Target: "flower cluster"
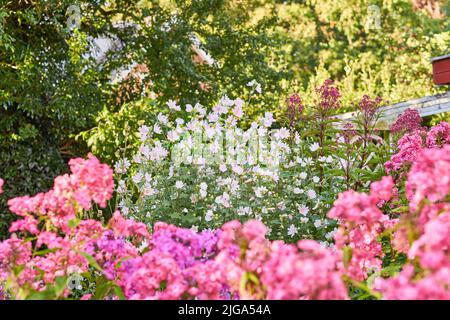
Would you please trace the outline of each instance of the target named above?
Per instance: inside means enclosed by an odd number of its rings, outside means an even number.
[[[298,121],[300,116],[303,112],[304,106],[300,97],[297,93],[293,93],[290,97],[286,99],[287,109],[287,110],[286,114],[289,120],[290,125],[292,126],[294,125],[296,121]]]
[[[421,125],[422,119],[418,111],[414,109],[408,109],[398,117],[398,118],[392,125],[390,129],[391,133],[397,133],[401,134],[410,133],[421,129]]]
[[[420,203],[426,198],[432,203],[449,200],[445,197],[450,193],[450,145],[446,145],[441,149],[423,149],[418,156],[418,158],[411,167],[406,184],[406,189],[407,195],[410,199],[410,204],[411,210],[416,210]]]
[[[413,121],[406,120],[408,119],[417,118],[410,115],[415,112],[407,110],[403,115],[399,116],[398,125],[394,124],[393,129],[400,127],[403,123],[408,129],[399,129],[397,130],[408,132],[398,140],[398,152],[391,157],[391,160],[385,163],[385,168],[387,173],[391,173],[400,172],[400,174],[407,172],[410,166],[415,160],[422,149],[427,148],[439,148],[447,144],[450,144],[450,125],[446,122],[442,122],[434,127],[430,128],[428,132],[420,126],[420,122],[415,121],[416,125],[411,125]],[[408,118],[403,120],[403,117]]]
[[[399,250],[407,254],[410,261],[399,274],[391,278],[378,280],[375,285],[383,294],[384,299],[450,299],[450,286],[450,254],[448,249],[450,244],[450,159],[450,146],[446,145],[440,149],[422,149],[413,164],[407,177],[406,186],[406,192],[409,199],[409,212],[402,214],[394,230],[394,246]]]
[[[266,240],[264,236],[267,231],[266,227],[257,221],[250,221],[242,225],[236,220],[223,225],[223,231],[219,240],[218,245],[220,252],[217,257],[217,261],[224,267],[224,273],[231,288],[238,290],[241,298],[250,299],[260,298],[273,299],[347,299],[347,291],[338,268],[338,255],[334,252],[313,240],[300,240],[297,245],[287,244],[279,240],[272,242]]]
[[[347,257],[343,257],[342,266],[346,271],[349,276],[360,281],[365,279],[370,271],[381,269],[383,253],[378,237],[385,227],[389,225],[389,217],[383,213],[377,205],[382,201],[389,201],[392,196],[393,182],[392,177],[384,177],[381,181],[372,183],[370,194],[360,193],[350,190],[340,194],[333,207],[327,215],[331,218],[337,218],[340,222],[340,227],[334,238],[336,247],[344,252],[350,252],[351,258],[347,262]]]
[[[324,111],[337,108],[341,105],[339,100],[341,96],[341,94],[338,89],[337,87],[333,86],[333,81],[330,79],[328,79],[324,81],[323,85],[316,89],[316,91],[319,95],[320,96],[319,109]]]
[[[80,158],[69,161],[71,173],[56,178],[53,187],[50,191],[31,197],[27,196],[12,199],[8,202],[10,210],[22,218],[12,223],[9,232],[14,233],[12,237],[0,243],[0,281],[10,280],[9,288],[15,298],[23,298],[32,291],[45,292],[60,278],[68,277],[72,274],[87,272],[91,265],[90,257],[98,262],[107,278],[112,280],[117,276],[116,270],[120,260],[137,254],[138,250],[131,242],[125,241],[126,237],[149,239],[146,226],[140,223],[123,219],[119,213],[114,214],[110,227],[105,227],[97,220],[83,220],[83,211],[92,208],[93,202],[103,208],[112,195],[113,185],[112,170],[106,165],[102,164],[90,154],[86,161]],[[58,294],[69,295],[67,288],[63,287],[64,290]]]
[[[72,204],[76,203],[81,209],[87,210],[91,209],[92,203],[96,203],[101,207],[106,207],[106,201],[111,198],[114,187],[112,176],[113,172],[108,166],[100,163],[98,159],[89,154],[87,161],[80,158],[72,159],[69,164],[72,175],[66,174],[55,179],[53,188],[49,191],[45,193],[40,193],[32,197],[28,196],[15,198],[8,201],[9,209],[15,214],[24,218],[24,221],[19,221],[12,226],[11,232],[25,230],[35,234],[37,222],[36,218],[40,216],[47,216],[53,225],[66,231],[68,231],[67,227],[68,221],[76,217],[78,208]]]

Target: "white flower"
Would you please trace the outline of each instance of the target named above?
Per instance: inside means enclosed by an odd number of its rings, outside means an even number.
[[[146,240],[142,241],[142,242],[138,249],[140,251],[138,252],[143,252],[148,246],[148,244]]]
[[[205,221],[209,222],[210,221],[212,220],[213,216],[213,211],[211,210],[207,210],[207,211],[205,215]]]
[[[141,171],[139,171],[134,175],[133,175],[132,179],[135,184],[137,184],[142,181],[143,175]]]
[[[293,237],[297,234],[298,231],[296,227],[294,226],[296,225],[291,224],[288,229],[288,233],[287,231],[288,236]]]
[[[328,163],[332,163],[333,161],[333,160],[332,156],[328,156],[326,159],[327,164]]]
[[[141,145],[139,150],[145,158],[149,159],[150,157],[150,149],[148,145]]]
[[[320,228],[318,227],[322,226],[322,221],[320,219],[316,219],[318,220],[315,220],[314,225],[316,228]]]
[[[119,174],[126,173],[128,168],[132,165],[131,164],[130,161],[126,158],[123,159],[118,161],[115,165],[115,171]]]
[[[262,120],[263,126],[267,128],[271,126],[274,121],[273,114],[270,112],[266,112],[263,119]]]
[[[309,220],[310,219],[306,217],[302,217],[301,219],[300,217],[300,222],[305,223],[307,223]]]
[[[307,173],[305,172],[301,172],[303,173],[300,173],[299,177],[302,179],[306,179],[307,177]]]
[[[226,172],[227,171],[227,167],[226,164],[222,164],[219,166],[219,170],[222,172]]]
[[[195,232],[198,232],[198,226],[194,226],[194,224],[190,229]]]
[[[144,187],[143,194],[146,196],[151,196],[157,193],[157,190],[153,188],[148,184],[147,183]]]
[[[262,198],[265,193],[267,192],[267,188],[263,186],[261,187],[259,187],[255,188],[255,196],[259,198]]]
[[[147,135],[149,131],[149,128],[145,125],[141,125],[143,126],[139,127],[139,131],[140,141],[145,141],[147,139]]]
[[[181,125],[185,123],[185,121],[181,118],[177,118],[175,121],[175,122],[177,125]]]
[[[230,198],[228,194],[229,193],[224,192],[221,196],[216,197],[215,201],[216,203],[221,205],[227,208],[229,208],[231,206],[230,202]]]
[[[305,205],[300,205],[298,209],[300,214],[306,216],[309,212],[309,208]]]
[[[237,175],[241,175],[244,171],[244,170],[241,166],[234,164],[232,164],[232,171],[236,173]]]
[[[213,112],[211,113],[209,113],[207,117],[208,121],[212,123],[217,122],[219,118],[219,115],[217,113]]]
[[[257,93],[261,93],[262,91],[261,84],[256,81],[257,80],[253,80],[247,83],[248,88],[249,87],[254,87],[254,88]]]
[[[185,184],[181,181],[176,181],[175,186],[177,189],[181,189],[184,188]]]
[[[335,229],[329,232],[325,235],[326,239],[331,240],[333,238],[337,231],[337,229]]]
[[[161,142],[157,141],[154,147],[149,154],[150,160],[158,162],[167,157],[168,153],[168,151],[162,146]]]
[[[126,185],[124,180],[120,180],[118,183],[117,192],[120,194],[122,194],[126,192]]]
[[[294,194],[299,194],[303,193],[303,190],[297,187],[293,189]]]
[[[153,128],[153,132],[158,133],[156,134],[161,134],[162,132],[161,127],[156,123]]]
[[[227,95],[223,95],[225,96],[222,96],[219,102],[219,103],[224,105],[225,106],[229,107],[233,105],[234,104],[234,100],[230,99]]]
[[[307,192],[307,196],[311,199],[315,199],[317,196],[315,191],[311,189],[310,188]]]
[[[180,137],[178,132],[176,131],[178,130],[172,130],[167,133],[167,139],[172,142],[173,142],[177,141]]]
[[[205,158],[200,156],[201,157],[196,157],[194,160],[194,164],[204,166],[206,164],[206,160]]]
[[[226,114],[228,112],[228,108],[224,105],[220,103],[213,108],[214,113],[219,114],[217,115]]]
[[[240,188],[239,181],[237,180],[232,180],[230,187],[230,190],[232,194],[236,193],[236,191]]]
[[[207,184],[204,182],[203,181],[200,185],[200,194],[201,198],[205,198],[207,195]]]
[[[166,116],[161,113],[160,112],[157,116],[158,121],[163,124],[167,124],[168,122],[168,120],[167,116]]]
[[[314,183],[318,183],[320,180],[320,178],[316,176],[315,175],[312,179]]]
[[[181,107],[177,105],[175,101],[171,100],[170,99],[167,103],[167,105],[169,108],[169,109],[177,111],[181,111]]]
[[[320,145],[316,142],[314,142],[309,148],[311,152],[314,152],[318,150],[319,148],[320,150]]]
[[[284,139],[289,138],[290,134],[289,130],[283,127],[279,129],[275,132],[274,137],[278,139]]]
[[[196,103],[194,107],[194,110],[202,117],[206,115],[206,110],[201,104],[197,103]]]
[[[298,144],[300,143],[301,139],[301,138],[298,132],[295,132],[295,144],[299,145]]]
[[[243,115],[243,110],[241,106],[237,106],[237,104],[232,110],[233,115],[238,118],[241,118]]]
[[[212,154],[216,154],[220,150],[220,146],[217,140],[214,141],[214,142],[210,144],[208,148],[209,150]]]
[[[277,204],[277,208],[282,211],[284,211],[286,208],[285,202],[283,201],[282,201]]]
[[[237,107],[242,107],[244,103],[244,101],[242,99],[238,98],[234,100],[234,105]]]
[[[142,163],[142,159],[140,155],[141,154],[135,154],[133,157],[133,162],[138,163],[136,164],[140,164]]]
[[[186,112],[190,113],[193,109],[192,105],[191,104],[187,104],[186,107]]]
[[[250,207],[239,207],[237,210],[237,214],[240,216],[246,215],[250,215],[252,212]]]

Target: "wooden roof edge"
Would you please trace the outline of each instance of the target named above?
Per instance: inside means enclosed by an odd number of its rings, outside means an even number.
[[[433,62],[445,59],[450,58],[450,54],[445,54],[447,55],[436,56],[438,57],[433,57],[429,60],[432,62]]]

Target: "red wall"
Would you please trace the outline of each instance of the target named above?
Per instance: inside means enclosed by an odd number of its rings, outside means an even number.
[[[439,85],[450,84],[450,57],[448,57],[441,60],[434,61],[433,64],[433,80],[435,84]]]

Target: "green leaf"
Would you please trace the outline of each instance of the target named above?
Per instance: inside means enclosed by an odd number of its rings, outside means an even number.
[[[80,220],[77,218],[76,218],[69,220],[68,223],[69,228],[73,228],[72,229],[77,227],[80,223]]]
[[[85,252],[80,251],[76,251],[80,254],[88,261],[89,265],[96,269],[97,271],[104,272],[103,270],[97,262],[94,257],[93,257],[89,254]]]
[[[345,268],[347,268],[352,258],[352,248],[348,247],[349,246],[344,246],[343,249],[343,263]]]

